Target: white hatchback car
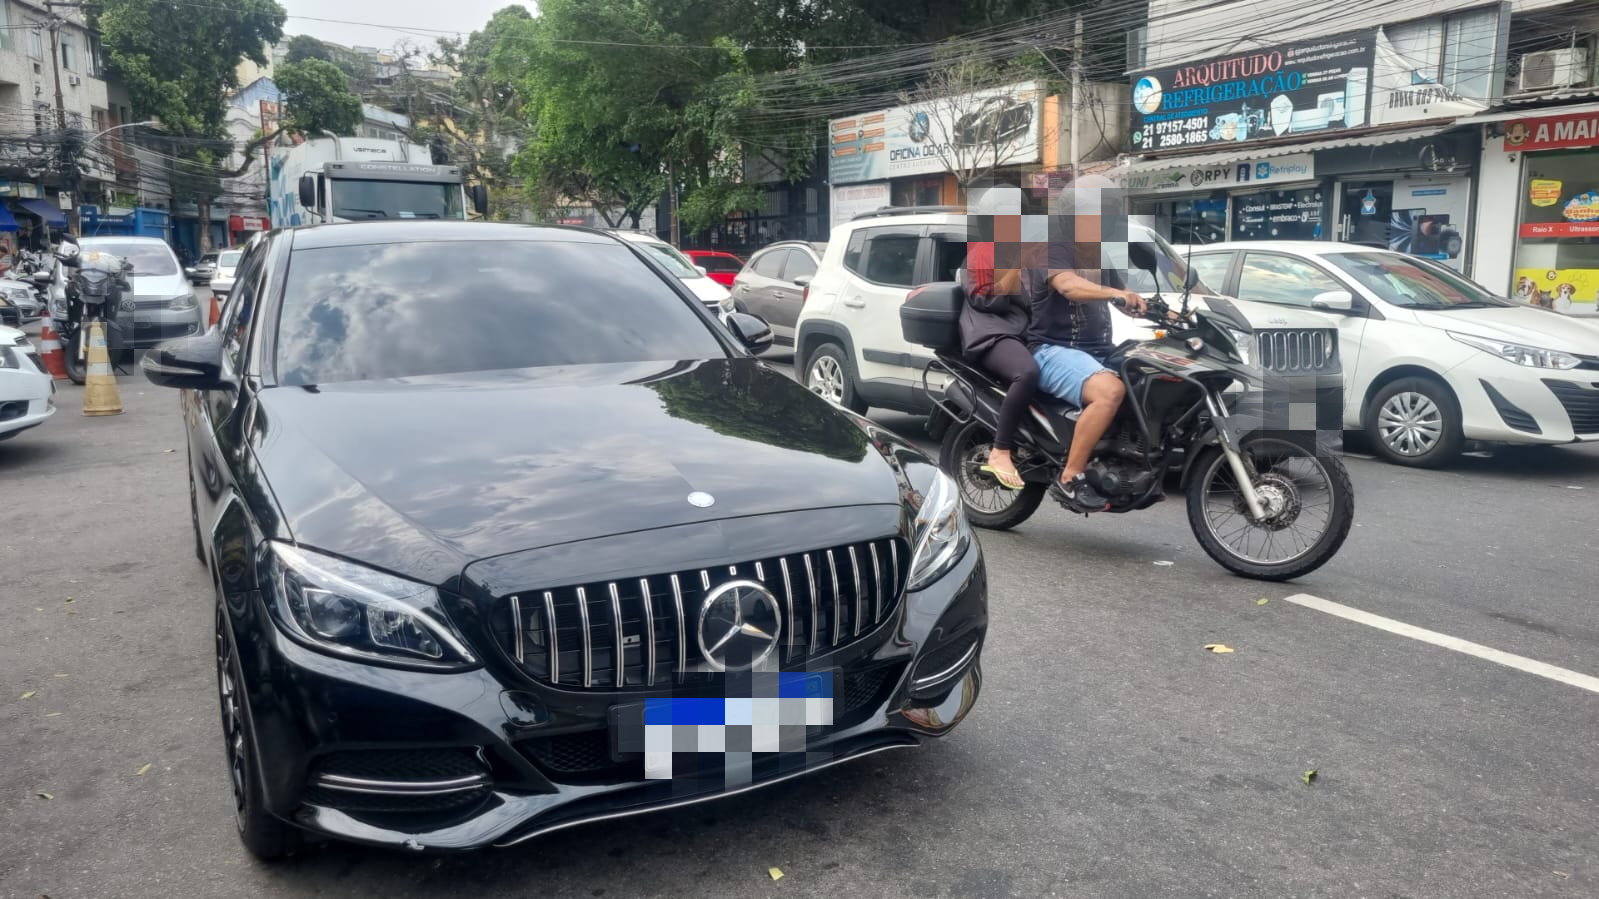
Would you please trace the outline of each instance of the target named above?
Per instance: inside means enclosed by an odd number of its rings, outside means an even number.
[[[1192,249],[1192,265],[1209,286],[1258,311],[1286,307],[1312,312],[1339,329],[1345,386],[1345,428],[1366,431],[1377,454],[1394,463],[1427,468],[1450,463],[1468,442],[1559,444],[1599,439],[1599,324],[1497,297],[1483,287],[1430,260],[1348,243],[1269,241],[1214,244]]]
[[[695,265],[689,258],[665,241],[644,232],[615,229],[609,232],[615,236],[640,246],[688,287],[713,313],[720,317],[734,310],[734,300],[727,288],[711,279],[703,269]]]
[[[233,248],[220,251],[217,255],[217,260],[209,284],[214,295],[220,300],[225,300],[232,289],[234,285],[237,267],[243,255],[244,248]]]
[[[0,326],[0,440],[5,440],[42,423],[55,413],[54,382],[42,363],[34,346],[21,330]]]

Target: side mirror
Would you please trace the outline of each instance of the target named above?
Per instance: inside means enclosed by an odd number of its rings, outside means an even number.
[[[485,185],[474,185],[472,188],[472,200],[474,210],[481,216],[487,217],[488,213],[488,193]]]
[[[1348,291],[1338,290],[1325,292],[1317,295],[1312,299],[1311,308],[1325,311],[1338,312],[1352,312],[1354,305],[1353,295]]]
[[[1148,272],[1158,280],[1158,261],[1151,244],[1143,242],[1129,242],[1127,251],[1129,263],[1132,268]]]
[[[696,265],[693,267],[702,275],[708,275],[708,270],[704,266]]]
[[[146,354],[141,363],[141,369],[148,380],[158,386],[180,389],[205,390],[226,389],[232,386],[222,378],[223,342],[221,332],[213,330],[200,335],[176,339],[165,342]]]
[[[300,177],[298,184],[298,198],[301,206],[314,211],[317,205],[316,177],[311,174],[305,174]]]
[[[726,315],[726,325],[738,341],[753,354],[758,355],[769,349],[773,342],[773,334],[767,322],[757,316],[745,313],[733,312]]]
[[[1199,286],[1201,282],[1197,271],[1190,266],[1187,270],[1184,280],[1183,290],[1189,291]]]
[[[802,275],[792,279],[792,283],[800,287],[808,287],[812,280],[812,276],[804,276]]]

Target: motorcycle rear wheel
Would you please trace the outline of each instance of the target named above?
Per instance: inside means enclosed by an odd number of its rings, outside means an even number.
[[[973,421],[963,425],[952,425],[946,431],[940,454],[940,467],[955,480],[971,523],[984,529],[1003,530],[1013,528],[1028,519],[1039,507],[1048,489],[1044,484],[1028,483],[1020,490],[1010,490],[1000,485],[992,475],[982,471],[993,437],[992,433],[980,423]]]
[[[1187,490],[1187,509],[1190,526],[1201,547],[1219,564],[1235,574],[1260,580],[1283,581],[1303,576],[1321,567],[1339,551],[1353,524],[1353,487],[1347,470],[1338,457],[1316,455],[1292,443],[1271,438],[1258,438],[1244,441],[1240,452],[1254,471],[1253,482],[1259,495],[1277,500],[1276,511],[1264,524],[1250,520],[1231,468],[1219,447],[1208,447],[1194,463],[1194,477]],[[1302,517],[1318,522],[1307,531],[1296,529]]]

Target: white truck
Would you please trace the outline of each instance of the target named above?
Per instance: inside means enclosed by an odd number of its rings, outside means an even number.
[[[460,167],[433,164],[427,148],[419,144],[384,139],[324,137],[274,151],[270,161],[267,198],[271,225],[276,228],[331,222],[383,219],[467,219],[468,193]],[[481,185],[470,189],[471,208],[481,215],[486,214],[487,194]]]

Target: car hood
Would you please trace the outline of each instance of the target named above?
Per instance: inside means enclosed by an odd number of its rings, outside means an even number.
[[[410,379],[262,390],[255,419],[256,457],[292,539],[434,583],[442,583],[473,560],[620,533],[802,509],[900,503],[902,482],[854,419],[757,360],[740,358],[705,362],[584,366],[459,374]],[[696,491],[715,498],[707,508],[689,502]]]
[[[8,326],[0,326],[0,345],[14,345],[21,339],[25,337],[25,332]]]
[[[701,276],[693,278],[681,278],[682,283],[690,289],[700,301],[714,304],[720,302],[730,295],[727,288],[717,283],[707,276]]]
[[[1419,323],[1458,333],[1494,340],[1502,340],[1539,348],[1589,355],[1599,355],[1599,321],[1566,316],[1552,310],[1523,305],[1505,307],[1460,309],[1451,311],[1438,311],[1411,309]]]

